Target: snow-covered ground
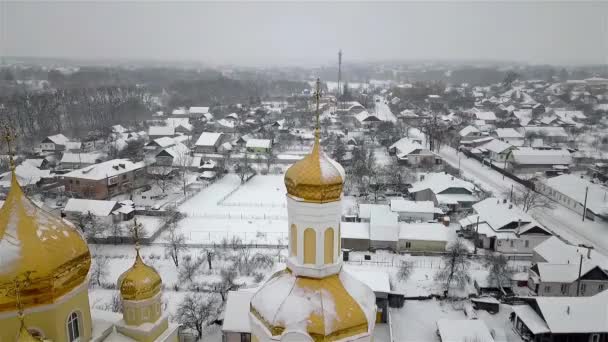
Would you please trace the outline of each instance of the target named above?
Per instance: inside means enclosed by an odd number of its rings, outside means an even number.
[[[531,213],[534,218],[555,234],[573,244],[578,244],[583,243],[593,245],[601,253],[608,255],[608,224],[599,220],[594,222],[588,220],[582,222],[580,215],[556,203],[555,209],[534,209]],[[460,155],[460,167],[463,177],[473,180],[485,190],[490,191],[496,196],[500,196],[510,191],[512,187],[516,189],[522,186],[520,184],[506,177],[503,179],[502,175],[488,166],[482,165],[476,160],[471,158],[467,158],[463,153],[457,153],[453,148],[445,146],[440,152],[442,158],[456,168],[459,164],[458,155]]]
[[[391,319],[393,323],[393,341],[413,341],[417,342],[422,341],[430,342],[435,341],[441,341],[437,335],[437,327],[436,322],[440,319],[449,319],[460,320],[467,319],[462,308],[469,301],[465,300],[452,301],[431,299],[432,300],[412,301],[406,301],[403,307],[398,309],[392,308],[390,310]],[[494,339],[496,342],[521,341],[521,338],[512,330],[509,316],[512,311],[511,306],[501,304],[499,312],[493,315],[483,310],[477,310],[478,319],[484,322],[490,331],[494,330],[495,334]]]

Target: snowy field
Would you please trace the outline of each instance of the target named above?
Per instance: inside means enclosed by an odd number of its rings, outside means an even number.
[[[285,175],[268,175],[266,176],[256,176],[246,183],[239,187],[237,191],[228,196],[222,203],[222,205],[227,206],[265,207],[285,207],[286,198],[285,197],[286,191],[283,180]]]

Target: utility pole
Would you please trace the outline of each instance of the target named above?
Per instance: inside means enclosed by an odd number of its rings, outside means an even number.
[[[513,187],[514,185],[512,184],[510,192],[510,201],[512,204],[513,200]]]
[[[479,219],[479,215],[477,216],[476,225],[475,241],[474,248],[474,254],[477,255],[478,241],[478,235]]]
[[[338,53],[338,84],[337,101],[338,109],[340,109],[342,88],[341,84],[342,72],[341,74],[342,54],[342,50],[340,49]]]
[[[580,254],[580,259],[578,276],[577,281],[577,292],[576,297],[580,296],[581,277],[582,273],[583,254]],[[583,244],[579,244],[578,246],[587,249],[587,258],[590,259],[590,256],[591,250],[595,247],[587,245]]]
[[[587,205],[588,187],[588,186],[586,187],[584,203],[584,208],[582,216],[582,221],[584,222],[585,220]]]

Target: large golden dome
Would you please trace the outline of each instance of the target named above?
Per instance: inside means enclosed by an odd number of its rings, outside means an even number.
[[[268,331],[272,336],[277,336],[294,331],[306,332],[314,341],[334,341],[369,333],[373,325],[375,317],[375,296],[371,289],[353,278],[344,271],[324,278],[316,278],[298,277],[288,269],[276,273],[269,281],[260,288],[252,298],[250,312]]]
[[[326,155],[321,149],[319,141],[319,134],[317,130],[314,146],[311,153],[301,160],[292,165],[287,171],[284,178],[286,188],[289,195],[294,198],[309,202],[322,203],[335,201],[341,199],[342,190],[345,177],[345,172],[341,165]]]
[[[138,250],[137,250],[135,262],[132,267],[123,273],[118,280],[118,287],[120,291],[122,299],[127,300],[134,300],[136,301],[149,299],[157,295],[161,290],[162,281],[160,276],[155,269],[145,264],[141,258]]]
[[[21,303],[24,308],[53,303],[58,298],[69,292],[86,281],[91,261],[89,249],[83,237],[73,225],[44,211],[25,196],[13,171],[10,191],[4,204],[0,211],[0,311],[14,311],[17,306],[14,290],[15,280],[29,278],[20,292]]]

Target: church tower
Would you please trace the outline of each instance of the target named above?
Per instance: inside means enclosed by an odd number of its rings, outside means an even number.
[[[160,336],[169,332],[168,317],[162,313],[161,300],[162,290],[162,279],[155,269],[145,264],[142,259],[139,252],[139,244],[136,240],[136,256],[133,266],[122,274],[118,280],[118,288],[120,292],[122,302],[123,320],[116,324],[116,330],[123,335],[127,336],[138,342],[167,341],[177,341],[177,336],[174,334],[159,339]],[[137,241],[137,233],[141,227],[135,222],[134,230]]]
[[[345,177],[344,169],[322,151],[320,140],[319,107],[320,103],[320,82],[317,78],[315,97],[316,103],[316,122],[315,141],[311,153],[290,167],[285,174],[286,197],[288,212],[289,252],[286,269],[276,273],[258,291],[251,300],[250,317],[253,340],[258,342],[277,341],[371,341],[376,316],[375,296],[371,289],[342,270],[340,250],[340,229],[342,189]]]

